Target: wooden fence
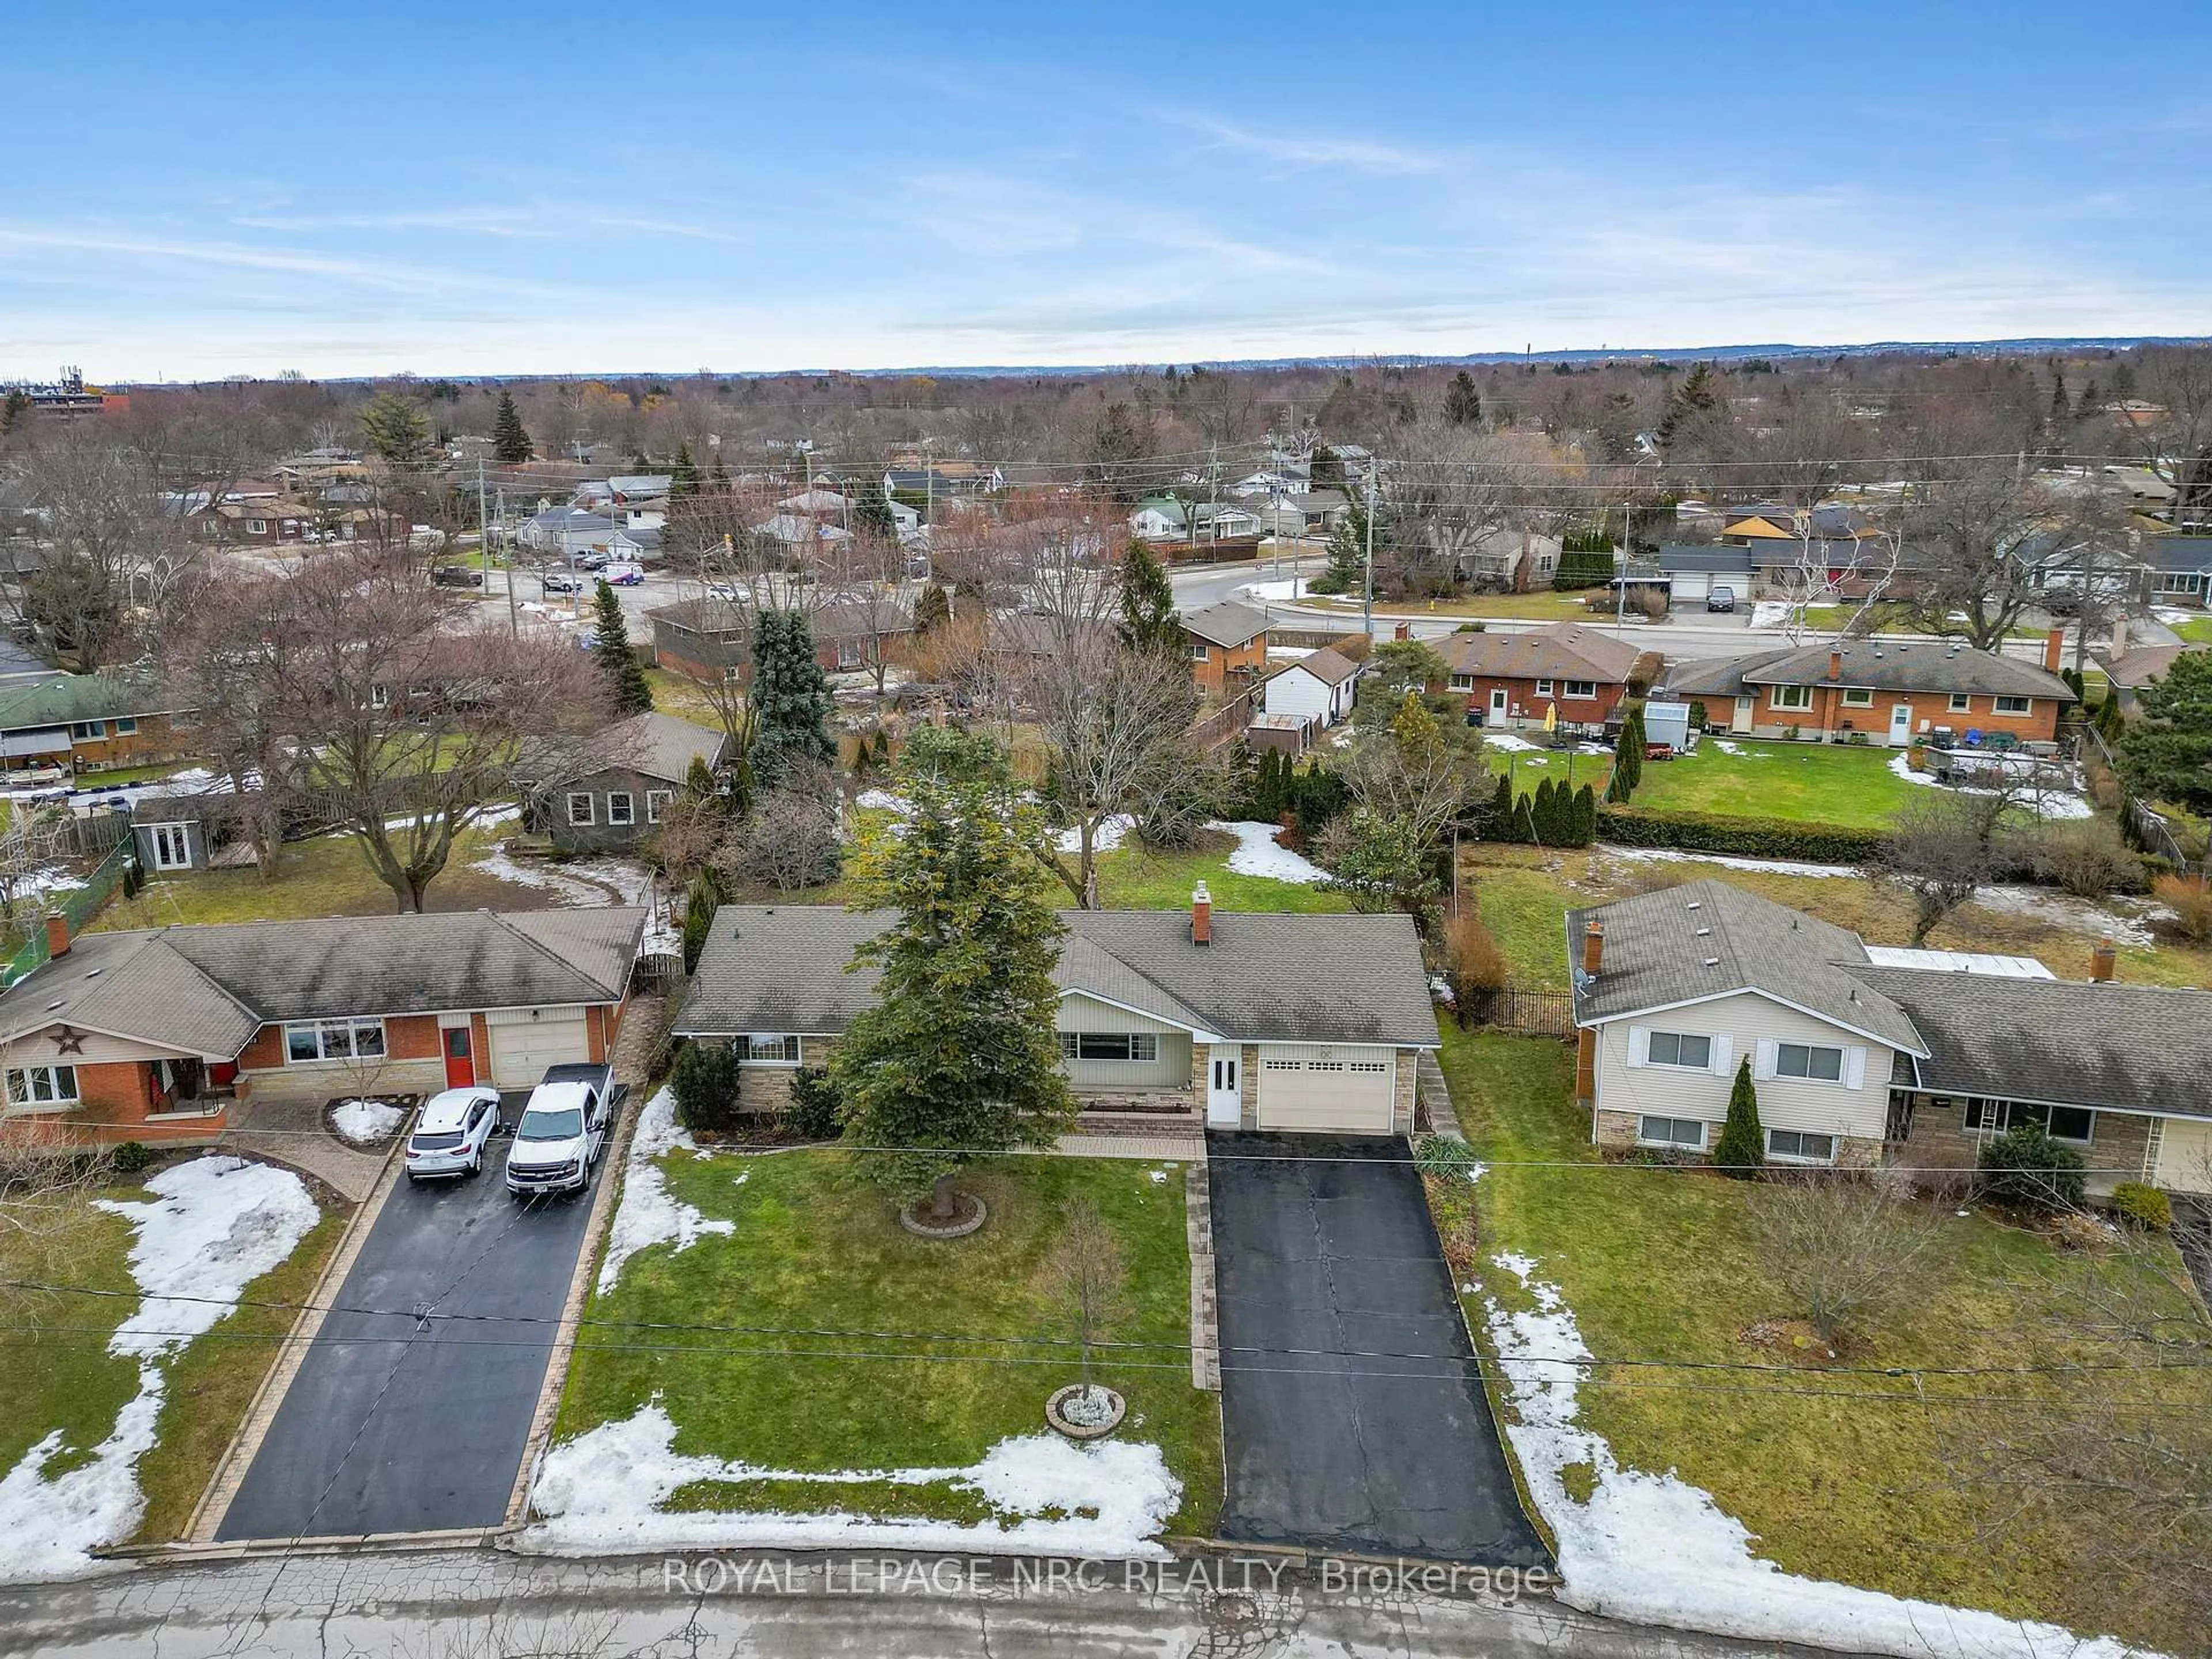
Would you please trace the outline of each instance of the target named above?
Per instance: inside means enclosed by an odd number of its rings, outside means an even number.
[[[2120,814],[2147,850],[2172,862],[2179,872],[2190,872],[2192,862],[2166,818],[2121,785]],[[2116,758],[2096,727],[2085,724],[2080,727],[2075,757],[2086,768],[2092,763],[2100,764],[2118,781],[2119,774]]]
[[[1468,1000],[1467,1024],[1529,1034],[1565,1038],[1575,1035],[1572,995],[1568,992],[1506,987],[1494,991],[1474,993]]]
[[[1219,749],[1242,734],[1252,719],[1257,707],[1260,688],[1253,685],[1225,705],[1194,722],[1188,732],[1190,742],[1208,750]]]

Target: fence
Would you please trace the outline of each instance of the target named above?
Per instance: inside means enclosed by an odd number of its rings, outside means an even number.
[[[2192,863],[2166,819],[2120,784],[2120,814],[2147,851],[2170,860],[2179,871],[2186,873]],[[2076,758],[2085,765],[2094,758],[2118,781],[2120,776],[2116,759],[2102,735],[2091,725],[2081,726]]]
[[[1251,720],[1257,703],[1259,687],[1250,687],[1224,706],[1194,723],[1188,732],[1190,742],[1209,750],[1218,749],[1242,733]]]
[[[1567,992],[1506,988],[1469,994],[1466,1012],[1470,1024],[1508,1030],[1528,1034],[1565,1038],[1575,1034],[1572,995]]]
[[[46,908],[46,913],[58,912],[67,918],[70,934],[74,937],[106,902],[121,884],[125,867],[133,855],[130,842],[117,842],[82,886],[67,891]],[[27,916],[30,936],[0,972],[0,987],[11,986],[49,958],[46,933],[37,914]]]
[[[632,973],[632,988],[646,994],[663,994],[681,988],[687,978],[681,953],[651,952],[636,957]]]

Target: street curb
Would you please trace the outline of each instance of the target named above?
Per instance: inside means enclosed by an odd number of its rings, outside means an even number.
[[[269,1367],[195,1508],[181,1540],[166,1548],[212,1546],[217,1530],[325,1317],[330,1299],[343,1285],[398,1176],[403,1135],[387,1149],[384,1169],[367,1197],[359,1205],[276,1358]]]

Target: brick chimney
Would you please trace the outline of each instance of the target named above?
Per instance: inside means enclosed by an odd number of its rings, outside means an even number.
[[[67,954],[70,948],[69,921],[65,914],[57,911],[47,914],[44,918],[45,936],[49,958],[58,958]]]
[[[1594,976],[1601,972],[1604,944],[1604,930],[1601,922],[1591,921],[1586,924],[1583,942],[1582,966],[1584,975]]]
[[[1829,656],[1828,678],[1831,681],[1840,682],[1843,671],[1843,653],[1839,648],[1831,649]]]
[[[2063,628],[2054,626],[2048,630],[2043,653],[2043,666],[2046,672],[2055,674],[2059,672],[2063,657],[2064,635]]]
[[[1193,943],[1200,945],[1211,945],[1211,906],[1210,893],[1205,882],[1200,881],[1194,887],[1192,896],[1190,932]]]
[[[2089,977],[2093,982],[2110,982],[2114,979],[2116,972],[2116,953],[2112,939],[2106,938],[2099,940],[2091,955]]]

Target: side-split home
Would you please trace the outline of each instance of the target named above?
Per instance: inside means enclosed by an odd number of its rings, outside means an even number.
[[[352,1095],[424,1093],[476,1083],[526,1088],[553,1063],[605,1061],[613,1051],[647,916],[639,908],[509,913],[473,912],[170,927],[69,936],[62,917],[48,920],[50,959],[0,995],[0,1068],[6,1092],[0,1132],[28,1124],[88,1140],[191,1140],[228,1127],[234,1107],[257,1099],[319,1101]]]
[[[1189,911],[1063,911],[1057,1024],[1066,1076],[1082,1109],[1097,1121],[1136,1115],[1228,1128],[1382,1134],[1407,1133],[1413,1126],[1418,1060],[1439,1041],[1414,927],[1404,915],[1301,915],[1214,913],[1202,884]],[[740,1058],[740,1103],[748,1110],[775,1112],[787,1101],[794,1072],[823,1065],[854,1017],[874,1002],[878,976],[872,968],[846,971],[855,949],[888,926],[888,915],[818,906],[725,906],[717,913],[674,1030],[694,1041],[730,1043]]]

